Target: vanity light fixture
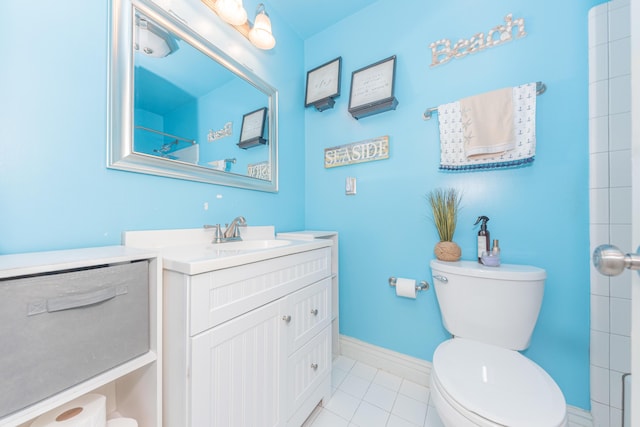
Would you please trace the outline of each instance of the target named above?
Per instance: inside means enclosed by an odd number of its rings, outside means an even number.
[[[258,48],[266,50],[272,49],[276,43],[274,36],[273,38],[271,23],[269,16],[266,12],[264,4],[260,3],[256,10],[256,15],[253,27],[249,33],[249,40]]]
[[[223,20],[231,25],[250,41],[253,45],[260,49],[267,50],[271,49],[275,46],[276,41],[272,33],[271,21],[263,3],[258,4],[254,23],[246,19],[246,13],[241,0],[200,0],[219,16]],[[233,21],[227,19],[227,10],[233,10],[234,8],[241,9],[245,19],[241,24],[235,24],[241,20]]]
[[[247,13],[243,6],[242,0],[217,0],[217,13],[223,20],[231,25],[236,26],[241,26],[247,22]]]

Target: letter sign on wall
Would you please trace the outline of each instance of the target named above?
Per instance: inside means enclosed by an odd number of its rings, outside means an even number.
[[[365,162],[381,160],[389,158],[389,136],[383,136],[367,140],[349,144],[325,149],[325,168],[329,168]]]
[[[512,40],[514,27],[517,28],[515,38],[521,38],[527,35],[525,28],[524,18],[513,19],[511,13],[504,17],[505,25],[499,25],[489,30],[487,34],[482,33],[478,33],[467,39],[461,39],[452,46],[451,40],[447,39],[441,39],[430,44],[432,55],[432,60],[431,67],[446,63],[455,58],[461,58],[471,53],[475,53],[485,49],[503,44]]]

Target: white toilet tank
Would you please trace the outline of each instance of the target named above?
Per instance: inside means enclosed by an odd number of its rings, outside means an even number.
[[[546,275],[545,270],[537,267],[511,264],[503,264],[498,267],[488,267],[473,261],[447,262],[432,260],[431,265],[433,281],[445,328],[456,337],[466,338],[513,350],[523,350],[527,348],[540,311]]]

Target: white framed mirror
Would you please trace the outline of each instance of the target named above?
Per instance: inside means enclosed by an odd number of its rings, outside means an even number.
[[[270,192],[278,192],[278,95],[277,90],[192,29],[187,24],[148,0],[110,0],[110,21],[107,168]],[[262,109],[266,111],[264,129],[260,144],[239,144],[244,115]]]

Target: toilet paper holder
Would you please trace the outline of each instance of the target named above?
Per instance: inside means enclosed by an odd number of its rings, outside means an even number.
[[[426,291],[430,288],[428,282],[424,281],[420,281],[418,285],[416,285],[416,291]],[[389,286],[394,287],[395,287],[397,282],[397,278],[392,276],[393,277],[389,277],[388,282],[389,282]]]

